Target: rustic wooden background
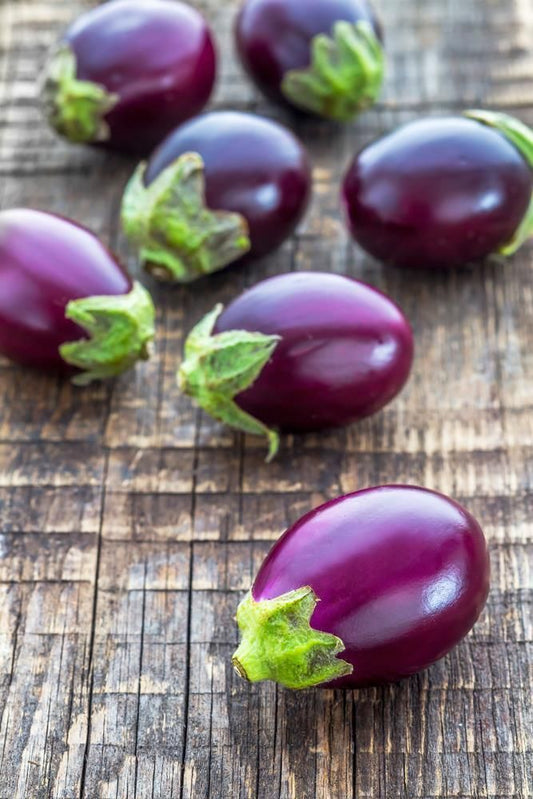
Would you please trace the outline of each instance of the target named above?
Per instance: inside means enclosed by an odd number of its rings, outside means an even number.
[[[233,270],[188,289],[153,287],[159,310],[159,349],[153,360],[109,385],[83,389],[0,362],[0,798],[289,799],[532,797],[531,568],[533,503],[533,245],[507,264],[491,263],[472,271],[430,275],[384,270],[351,245],[340,221],[337,197],[341,173],[351,153],[380,132],[414,116],[481,105],[504,109],[533,124],[533,0],[380,0],[391,66],[384,100],[353,127],[337,132],[318,122],[298,129],[314,156],[316,188],[313,209],[298,235],[276,256],[245,270]],[[249,686],[233,675],[229,660],[237,638],[232,614],[272,540],[303,512],[333,495],[386,481],[419,483],[452,494],[480,518],[490,541],[494,580],[488,608],[471,636],[444,661],[402,685],[351,692],[312,691],[295,694],[269,685]],[[343,271],[383,288],[401,304],[414,324],[419,354],[409,389],[385,412],[357,427],[334,434],[286,440],[278,461],[265,466],[262,443],[224,431],[177,395],[174,376],[186,330],[207,310],[263,277],[291,269]],[[36,101],[36,80],[47,49],[67,22],[87,5],[79,0],[0,0],[0,186],[2,207],[28,205],[73,215],[128,257],[118,226],[119,196],[133,164],[112,156],[66,145],[47,132]],[[223,68],[215,103],[276,115],[245,80],[232,52],[231,29],[236,3],[204,0],[203,7],[218,34]]]

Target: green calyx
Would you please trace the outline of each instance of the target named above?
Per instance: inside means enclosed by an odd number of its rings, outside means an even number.
[[[125,295],[101,296],[93,296],[72,301],[67,305],[65,315],[87,332],[89,338],[63,344],[60,348],[60,355],[66,362],[82,370],[72,381],[77,385],[87,385],[93,381],[117,376],[131,367],[139,360],[147,360],[150,356],[150,345],[155,335],[155,309],[150,295],[140,283],[135,282],[132,291]]]
[[[529,166],[533,171],[533,130],[517,119],[506,114],[481,110],[471,110],[464,112],[466,116],[499,131],[517,148]],[[512,255],[519,250],[522,245],[533,236],[533,193],[530,204],[523,220],[510,242],[500,248],[499,254],[506,256]]]
[[[110,133],[105,117],[111,111],[118,101],[118,96],[110,93],[101,85],[88,81],[78,80],[76,56],[70,47],[64,44],[53,53],[46,67],[42,90],[44,109],[50,125],[62,136],[75,143],[96,143],[108,141]]]
[[[232,659],[233,664],[239,675],[253,683],[269,679],[291,689],[303,689],[326,683],[352,673],[353,669],[351,664],[337,657],[345,648],[343,641],[334,635],[314,630],[309,623],[319,598],[308,585],[270,600],[255,601],[250,591],[239,606],[236,617],[241,633],[241,642]]]
[[[240,214],[210,209],[206,206],[204,164],[198,153],[186,153],[171,164],[147,187],[144,180],[146,165],[140,164],[126,188],[122,205],[122,223],[126,236],[137,246],[142,264],[155,278],[172,282],[186,283],[219,270],[245,255],[251,248],[247,221]]]
[[[223,309],[223,305],[219,305],[203,318],[191,332],[185,344],[185,356],[178,372],[178,384],[182,392],[195,399],[199,406],[216,419],[236,429],[249,434],[266,436],[269,448],[268,461],[274,458],[279,448],[279,434],[244,411],[235,403],[234,398],[253,384],[271,357],[280,339],[278,336],[240,330],[233,330],[213,335],[214,326]]]
[[[291,103],[302,109],[332,120],[347,122],[375,103],[380,93],[385,73],[385,62],[384,51],[371,25],[367,22],[351,23],[339,20],[334,26],[332,36],[321,34],[313,39],[311,47],[311,63],[308,68],[293,70],[286,74],[282,83],[282,92]]]

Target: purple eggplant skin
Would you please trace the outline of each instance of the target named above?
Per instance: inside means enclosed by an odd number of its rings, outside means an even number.
[[[197,10],[178,0],[111,0],[81,15],[65,33],[59,48],[67,46],[76,58],[76,78],[103,88],[112,101],[103,118],[103,128],[96,132],[96,143],[128,154],[147,155],[178,125],[200,113],[208,101],[214,86],[216,75],[216,55],[212,35],[204,19]],[[80,141],[79,132],[75,127],[71,138]],[[68,121],[66,130],[57,131],[69,137]]]
[[[132,338],[117,355],[116,343],[109,374],[118,374],[132,354],[131,348],[139,346],[137,357],[147,357],[146,346],[153,336],[153,306],[147,292],[138,284],[134,284],[123,267],[94,234],[72,221],[53,214],[27,209],[14,209],[0,212],[0,353],[13,361],[42,370],[81,376],[80,368],[64,360],[60,353],[60,348],[73,342],[85,341],[85,351],[91,345],[89,332],[94,319],[90,318],[86,329],[66,316],[71,303],[81,303],[83,312],[97,315],[97,323],[113,331],[113,322],[118,319],[119,325],[133,325],[125,330]],[[124,306],[124,302],[135,295],[141,301],[139,306]],[[100,327],[99,341],[104,348],[110,346]],[[137,330],[135,313],[141,313],[141,331]],[[138,334],[143,339],[136,342],[133,337]]]
[[[378,41],[382,41],[382,31],[373,8],[366,0],[246,0],[242,6],[236,22],[236,39],[239,56],[248,74],[266,97],[283,107],[288,107],[298,111],[308,111],[289,99],[283,88],[284,79],[291,72],[308,68],[312,60],[312,44],[315,37],[322,35],[330,36],[336,23],[340,21],[355,24],[363,22],[368,24]]]
[[[293,233],[306,211],[311,193],[311,170],[307,154],[303,146],[291,132],[276,122],[252,114],[230,111],[215,111],[201,116],[178,128],[160,145],[149,160],[145,174],[145,185],[149,186],[168,166],[187,153],[194,152],[201,156],[204,166],[206,205],[214,211],[235,212],[246,220],[251,247],[247,254],[247,260],[262,257],[274,251]]]
[[[308,432],[347,425],[377,412],[390,402],[405,385],[411,370],[414,348],[411,328],[403,313],[389,298],[374,288],[344,276],[315,272],[301,272],[280,275],[259,283],[228,305],[216,322],[214,334],[238,329],[282,337],[269,360],[254,383],[235,398],[236,404],[253,417],[282,432]]]
[[[450,498],[426,489],[403,485],[387,485],[360,491],[331,501],[304,516],[279,539],[260,568],[252,587],[252,596],[258,610],[264,600],[271,600],[307,586],[318,600],[310,620],[312,629],[337,637],[342,643],[343,651],[335,657],[346,663],[346,674],[322,686],[349,688],[400,680],[424,669],[447,654],[471,629],[481,613],[488,595],[490,572],[486,542],[480,526],[470,513]],[[254,649],[245,651],[246,641],[240,648],[252,674],[257,667]],[[246,668],[237,655],[237,667],[244,677]]]
[[[519,149],[499,131],[466,116],[416,120],[371,143],[355,157],[345,176],[342,192],[342,201],[349,230],[357,243],[366,251],[384,263],[399,267],[440,268],[456,267],[479,261],[494,253],[512,254],[527,235],[526,231],[512,248],[508,246],[528,214],[533,190],[533,160],[529,164]],[[533,159],[533,134],[530,146]]]

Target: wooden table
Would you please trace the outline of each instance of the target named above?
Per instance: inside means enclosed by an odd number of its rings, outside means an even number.
[[[160,312],[157,356],[114,383],[81,390],[0,361],[0,799],[74,798],[287,799],[532,797],[532,706],[530,669],[533,448],[533,246],[505,265],[494,262],[471,271],[436,274],[408,273],[380,268],[350,243],[340,220],[337,187],[350,154],[374,136],[418,115],[482,105],[506,110],[533,124],[533,5],[527,0],[381,0],[391,65],[386,92],[378,107],[353,126],[336,132],[320,122],[297,128],[313,155],[316,187],[313,208],[299,234],[274,257],[246,269],[229,271],[188,289],[151,286]],[[353,692],[311,691],[295,694],[272,685],[248,686],[233,673],[229,660],[237,638],[233,618],[237,604],[273,539],[303,512],[336,494],[388,481],[419,483],[452,494],[480,518],[490,542],[494,580],[488,607],[471,636],[441,663],[403,684]],[[262,278],[291,269],[343,271],[384,289],[402,305],[414,324],[419,354],[409,389],[386,411],[358,426],[337,433],[286,440],[278,461],[267,467],[261,442],[222,429],[178,395],[174,380],[185,333],[202,314]],[[2,207],[29,205],[71,215],[92,228],[134,264],[119,233],[118,212],[122,188],[132,168],[130,161],[58,142],[43,124],[36,97],[36,79],[47,49],[63,26],[85,5],[79,0],[3,0],[0,9],[1,78],[0,158]],[[223,71],[215,104],[275,114],[243,77],[232,50],[231,29],[236,3],[205,0],[204,6],[218,34]]]

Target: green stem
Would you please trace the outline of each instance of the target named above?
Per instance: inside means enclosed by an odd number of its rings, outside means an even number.
[[[347,122],[375,103],[380,93],[384,78],[385,62],[383,49],[370,24],[366,22],[352,23],[340,21],[334,25],[332,36],[322,34],[315,37],[311,45],[311,65],[305,69],[292,70],[285,75],[282,85],[282,90],[287,99],[298,107],[324,117],[342,122]]]
[[[75,143],[95,143],[107,141],[111,135],[105,117],[119,101],[118,95],[111,94],[101,85],[88,81],[78,80],[76,56],[68,45],[64,44],[55,51],[50,58],[46,67],[42,88],[44,110],[50,125],[62,136]]]
[[[67,306],[65,315],[87,332],[88,338],[63,344],[60,348],[60,354],[65,361],[82,371],[72,379],[76,385],[86,385],[93,381],[116,376],[129,369],[139,360],[147,360],[150,356],[150,346],[155,334],[155,309],[150,295],[142,285],[136,282],[131,292],[125,295],[101,296],[94,296],[71,301]]]
[[[311,618],[319,599],[308,585],[270,600],[255,601],[250,591],[239,606],[236,617],[241,633],[241,642],[232,659],[233,664],[240,675],[251,682],[272,680],[291,689],[303,689],[327,683],[353,672],[351,664],[337,657],[345,648],[343,641],[335,635],[318,631],[311,627]]]
[[[516,118],[506,114],[481,110],[468,110],[464,115],[497,130],[505,136],[519,151],[533,172],[533,130]],[[506,256],[512,255],[519,250],[521,246],[533,236],[533,194],[527,211],[520,225],[510,241],[500,248],[499,254]]]
[[[216,419],[240,431],[256,435],[266,436],[269,446],[268,461],[276,455],[279,445],[278,433],[244,411],[235,403],[234,398],[254,383],[271,357],[280,339],[278,336],[240,330],[233,330],[213,335],[213,329],[224,306],[219,305],[203,318],[191,332],[185,344],[185,356],[178,372],[178,384],[182,392],[195,399],[198,405]]]
[[[157,279],[175,282],[188,282],[221,269],[245,255],[251,248],[247,221],[240,214],[210,209],[206,206],[204,164],[198,153],[186,153],[165,169],[149,186],[145,185],[146,164],[140,164],[126,188],[122,206],[122,224],[126,235],[137,248],[144,267]]]

